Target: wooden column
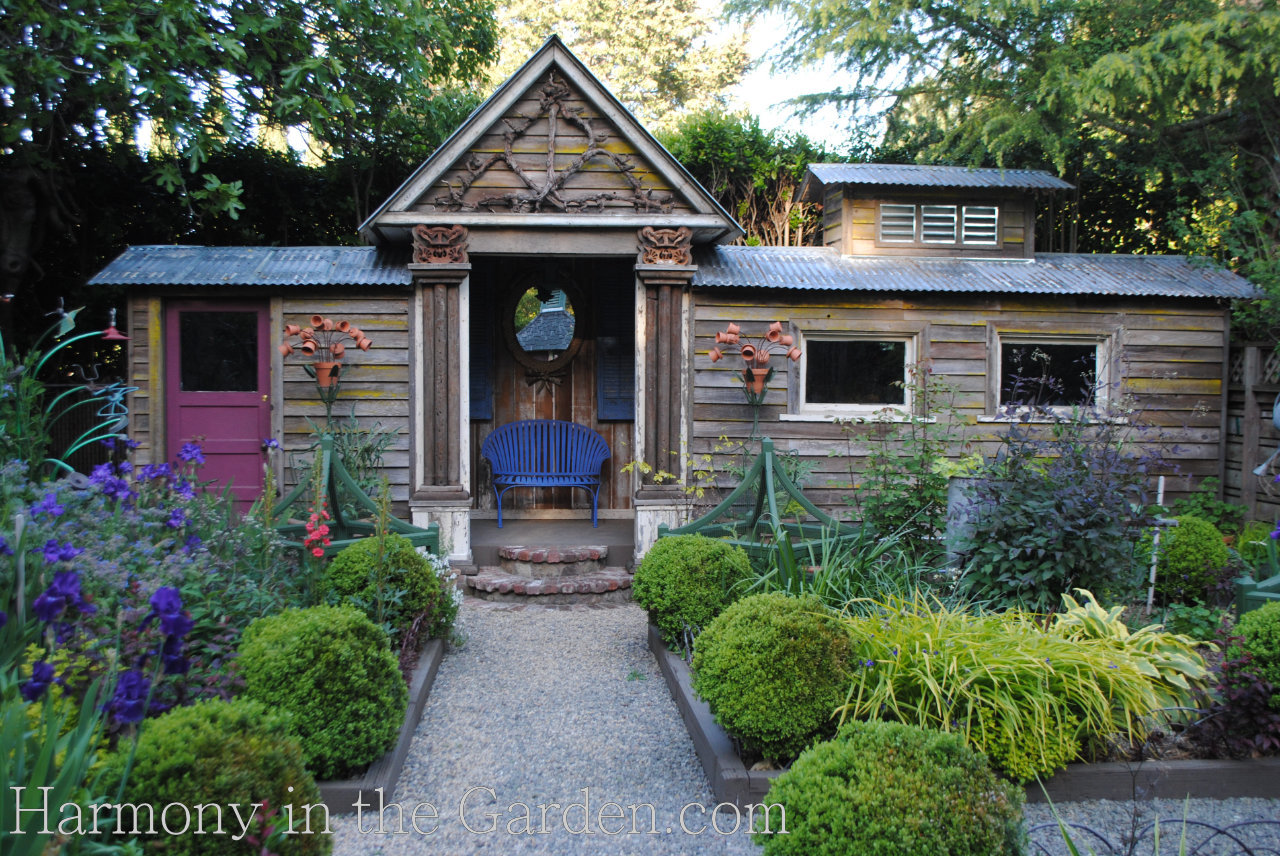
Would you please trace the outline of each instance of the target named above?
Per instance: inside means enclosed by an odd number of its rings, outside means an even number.
[[[421,309],[417,332],[421,342],[421,396],[415,403],[422,417],[419,443],[421,467],[413,500],[458,501],[470,499],[469,486],[462,483],[463,463],[462,442],[468,415],[462,412],[464,379],[462,375],[467,346],[461,322],[461,285],[469,279],[470,263],[416,263],[410,265]]]
[[[679,493],[684,474],[683,459],[684,424],[688,416],[684,324],[685,297],[696,267],[691,265],[642,265],[636,265],[637,276],[644,287],[645,301],[643,337],[644,371],[642,379],[642,435],[640,439],[643,460],[653,470],[645,478],[637,494],[640,499],[664,497]],[[679,477],[675,483],[654,484],[652,474],[659,471],[672,473]]]

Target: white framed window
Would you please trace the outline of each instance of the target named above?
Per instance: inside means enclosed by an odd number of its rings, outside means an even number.
[[[867,417],[910,413],[913,407],[908,380],[909,367],[917,361],[917,335],[890,333],[863,333],[814,331],[801,334],[802,357],[798,365],[798,393],[792,413],[782,417],[796,420]]]
[[[995,248],[1001,245],[999,226],[999,207],[994,205],[958,205],[885,203],[879,203],[877,214],[877,242],[882,245],[905,245],[923,247],[974,247]]]
[[[932,244],[955,245],[957,235],[957,207],[953,205],[921,205],[921,228],[920,239],[922,243]]]
[[[978,245],[995,246],[999,243],[998,238],[998,208],[994,206],[965,205],[962,210],[961,243],[968,245]]]
[[[880,241],[884,243],[916,243],[916,206],[905,204],[881,204],[879,214],[880,218],[879,231]]]
[[[1110,397],[1112,336],[1083,334],[1031,334],[1010,332],[996,335],[990,368],[994,376],[994,405],[1000,415],[1025,408],[1044,408],[1050,410],[1065,410],[1078,406],[1104,405]]]

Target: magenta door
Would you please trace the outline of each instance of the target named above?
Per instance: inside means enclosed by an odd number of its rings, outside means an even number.
[[[165,316],[167,420],[166,431],[168,460],[173,461],[185,443],[199,442],[206,460],[200,479],[213,481],[217,490],[229,486],[243,511],[256,499],[262,489],[262,443],[270,432],[268,392],[269,376],[268,308],[266,302],[181,300],[167,303]]]

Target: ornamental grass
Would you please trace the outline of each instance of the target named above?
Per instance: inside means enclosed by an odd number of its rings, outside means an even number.
[[[963,735],[969,744],[982,750],[1011,777],[1022,782],[1049,773],[1084,754],[1087,749],[1114,739],[1142,741],[1171,708],[1193,706],[1209,675],[1186,639],[1191,668],[1171,671],[1154,667],[1150,654],[1114,636],[1083,634],[1076,625],[1049,621],[1042,616],[1018,611],[980,615],[953,609],[923,595],[862,603],[864,615],[845,614],[843,620],[854,644],[855,672],[845,705],[837,710],[842,720],[893,720]]]

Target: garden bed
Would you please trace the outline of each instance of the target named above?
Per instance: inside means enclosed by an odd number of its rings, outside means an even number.
[[[409,704],[395,745],[381,758],[373,763],[360,778],[317,782],[323,802],[333,814],[354,812],[357,801],[363,801],[365,806],[379,804],[378,789],[382,789],[382,801],[390,801],[404,766],[412,739],[428,698],[445,651],[445,641],[437,638],[429,640],[420,651],[418,662],[409,684]]]
[[[1168,798],[1275,798],[1280,792],[1280,757],[1246,761],[1214,760],[1150,761],[1135,763],[1072,764],[1045,783],[1044,792],[1035,782],[1027,787],[1028,802],[1043,801],[1046,793],[1055,802],[1103,799],[1118,800]],[[773,779],[782,774],[780,770],[750,771],[741,761],[730,738],[713,718],[707,704],[693,694],[689,666],[665,645],[658,630],[650,624],[648,641],[672,696],[678,706],[717,801],[743,807],[762,802]]]

